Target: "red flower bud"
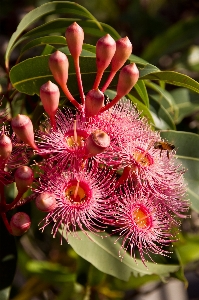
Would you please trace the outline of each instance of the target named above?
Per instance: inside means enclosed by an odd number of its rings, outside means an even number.
[[[106,34],[106,35],[98,40],[96,46],[96,58],[97,68],[101,70],[101,69],[104,70],[107,68],[111,61],[116,50],[116,43],[114,39],[108,34]]]
[[[103,106],[104,104],[104,94],[98,89],[95,89],[91,90],[87,93],[85,101],[85,113],[86,117],[91,117],[97,114]]]
[[[49,59],[49,67],[57,83],[61,86],[64,84],[65,85],[68,79],[68,72],[69,64],[67,56],[63,53],[57,50],[57,51],[52,54]]]
[[[15,214],[14,214],[11,219],[10,224],[11,229],[14,236],[20,236],[26,232],[30,227],[31,223],[29,216],[25,213],[23,212],[19,212]]]
[[[113,106],[124,96],[129,93],[138,80],[139,76],[139,71],[135,63],[133,63],[123,67],[120,72],[117,87],[117,93],[114,99],[101,109],[100,112],[101,113],[109,109]]]
[[[34,137],[33,126],[31,121],[29,117],[25,115],[21,115],[19,113],[17,116],[12,119],[11,124],[13,130],[22,141],[26,144],[27,144],[34,149],[37,150],[38,148],[35,143],[34,141]]]
[[[104,70],[107,68],[111,61],[116,50],[116,43],[114,39],[108,34],[105,35],[105,36],[99,39],[96,45],[96,55],[97,73],[96,78],[93,87],[93,89],[97,89],[100,83]]]
[[[110,142],[110,138],[107,133],[106,133],[103,131],[98,129],[91,133],[91,135],[86,139],[85,143],[86,149],[88,156],[94,156],[105,151],[108,146],[109,148]]]
[[[12,148],[12,143],[9,137],[4,134],[3,133],[0,137],[0,158],[5,159],[9,158],[10,154],[11,156]]]
[[[82,49],[83,42],[84,38],[84,32],[82,28],[75,22],[67,28],[65,34],[66,39],[69,50],[73,58],[75,59],[80,56]]]
[[[124,64],[129,57],[132,51],[132,45],[128,37],[123,37],[125,38],[120,38],[120,39],[116,41],[116,50],[111,62],[111,67],[112,71],[113,71],[117,72]]]
[[[53,116],[55,115],[58,108],[60,94],[58,86],[53,83],[50,81],[48,81],[48,82],[42,85],[40,89],[40,97],[45,110],[49,116]]]
[[[134,63],[124,66],[120,72],[117,87],[117,94],[120,98],[124,96],[129,93],[138,80],[139,78],[139,71],[135,63]]]
[[[27,166],[20,166],[16,171],[14,177],[15,175],[15,180],[18,192],[21,194],[23,194],[29,187],[32,183],[34,178],[33,172],[31,168]]]
[[[55,195],[51,193],[45,192],[44,192],[37,196],[36,201],[37,202],[35,202],[38,209],[44,212],[49,212],[53,210],[54,210],[57,205]]]

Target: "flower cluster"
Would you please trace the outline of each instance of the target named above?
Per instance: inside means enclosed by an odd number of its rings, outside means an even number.
[[[58,50],[49,57],[49,67],[58,86],[50,81],[41,86],[40,96],[44,109],[48,115],[35,134],[30,120],[27,116],[19,115],[12,120],[12,127],[17,136],[37,154],[42,157],[42,162],[38,163],[39,171],[39,178],[32,188],[37,208],[47,214],[42,222],[41,229],[52,223],[52,234],[55,236],[59,228],[67,238],[68,234],[76,235],[79,229],[86,233],[92,232],[97,234],[109,227],[113,235],[117,235],[116,239],[121,241],[121,248],[125,251],[129,251],[134,258],[137,251],[145,265],[146,257],[153,260],[152,254],[168,255],[164,247],[176,239],[176,229],[180,224],[180,219],[185,218],[189,203],[186,199],[186,189],[183,179],[184,170],[174,157],[174,146],[162,140],[158,132],[154,132],[144,117],[142,119],[135,106],[124,96],[128,94],[139,79],[139,71],[134,63],[124,65],[132,52],[132,45],[127,36],[116,41],[108,34],[99,39],[96,45],[96,56],[97,72],[93,85],[93,89],[84,94],[79,62],[84,38],[84,33],[82,29],[76,22],[66,29],[66,41],[74,62],[81,103],[73,97],[67,86],[69,65],[67,56]],[[118,70],[119,74],[115,98],[110,101],[104,94]],[[60,92],[59,87],[73,105],[74,109],[69,108],[59,109]],[[109,65],[111,70],[105,84],[99,89],[103,73]],[[32,173],[28,178],[32,179]]]

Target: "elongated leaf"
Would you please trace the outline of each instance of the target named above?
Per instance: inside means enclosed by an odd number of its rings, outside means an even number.
[[[94,265],[96,268],[105,273],[126,281],[127,281],[132,274],[135,276],[141,275],[140,276],[148,274],[155,274],[165,278],[169,273],[177,271],[180,267],[177,265],[163,264],[147,263],[147,269],[139,259],[135,260],[126,253],[122,261],[118,254],[121,247],[119,244],[114,244],[115,238],[113,237],[108,237],[102,238],[93,234],[89,233],[89,238],[82,232],[78,232],[79,239],[76,238],[70,235],[68,239],[68,242],[79,255]]]
[[[199,93],[199,83],[188,76],[183,74],[171,71],[162,71],[160,72],[151,72],[150,74],[142,75],[142,79],[157,80],[163,81],[166,83],[172,84],[173,85],[185,87],[198,93]]]
[[[75,274],[73,273],[67,268],[59,264],[46,261],[38,261],[30,260],[26,265],[27,270],[35,275],[48,282],[55,283],[61,283],[74,282],[75,280]]]
[[[177,108],[177,113],[175,117],[175,119],[176,123],[180,123],[182,120],[184,118],[190,115],[199,110],[199,96],[196,94],[184,88],[180,88],[173,90],[171,93],[172,96],[175,101],[175,108]]]
[[[176,146],[176,154],[178,158],[182,163],[182,164],[186,170],[184,177],[186,182],[188,186],[188,195],[190,199],[191,203],[191,207],[199,213],[199,150],[198,152],[199,146],[199,136],[193,133],[186,132],[166,131],[161,131],[161,136]]]
[[[24,30],[40,18],[46,15],[53,14],[65,13],[83,17],[83,18],[95,20],[99,27],[100,29],[100,25],[93,15],[86,9],[80,5],[74,2],[66,1],[55,1],[53,2],[47,3],[33,10],[26,15],[22,20],[18,26],[16,31],[12,36],[9,42],[5,56],[6,65],[8,68],[8,63],[11,52],[17,40]]]
[[[197,261],[199,260],[199,250],[198,252],[199,239],[198,235],[194,235],[196,234],[192,235],[187,235],[182,237],[177,245],[177,248],[182,261],[182,264],[185,265],[188,263],[192,262]]]
[[[146,87],[150,88],[151,89],[159,94],[159,97],[156,97],[157,101],[166,109],[168,109],[169,107],[170,110],[175,108],[175,102],[171,94],[167,91],[158,85],[152,82],[148,81],[146,81]]]
[[[167,111],[156,99],[156,97],[151,96],[150,99],[150,110],[154,113],[153,117],[154,115],[155,126],[160,129],[175,129],[175,125],[172,118]]]
[[[149,101],[147,92],[144,81],[143,80],[139,80],[136,84],[134,88],[135,88],[140,97],[145,105],[148,107],[149,107]]]
[[[22,56],[25,52],[34,47],[41,46],[46,45],[44,44],[58,45],[60,47],[66,45],[66,39],[62,36],[45,36],[33,40],[26,44],[22,49],[20,53],[20,56]]]
[[[152,73],[156,73],[155,74],[158,72],[159,74],[159,69],[156,67],[150,64],[147,64],[139,68],[139,76],[140,74],[139,78],[142,79],[148,79],[147,76],[148,75]]]
[[[109,33],[113,38],[118,39],[120,36],[113,28],[108,25],[104,23],[99,22],[99,23],[95,23],[97,22],[92,20],[88,20],[82,21],[81,19],[67,18],[58,18],[56,19],[48,22],[29,31],[28,33],[24,34],[22,39],[40,36],[42,36],[46,34],[50,34],[58,32],[62,34],[64,34],[66,30],[66,28],[76,21],[80,27],[81,26],[84,30],[84,32],[97,37],[101,37],[107,33]],[[100,27],[99,26],[100,23]]]

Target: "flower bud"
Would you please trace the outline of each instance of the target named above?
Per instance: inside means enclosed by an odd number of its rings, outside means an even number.
[[[17,188],[18,192],[21,194],[23,194],[29,187],[32,183],[34,178],[32,169],[30,167],[26,166],[21,166],[16,170],[15,175],[14,175]]]
[[[106,34],[106,35],[98,40],[96,46],[96,58],[97,68],[101,70],[105,70],[107,68],[111,61],[116,50],[116,43],[114,39],[108,34]]]
[[[107,133],[99,129],[91,133],[89,137],[86,139],[85,143],[86,149],[88,156],[94,156],[105,151],[108,146],[109,148],[110,142],[110,138]]]
[[[13,130],[22,141],[26,144],[27,144],[34,149],[37,150],[38,148],[35,143],[34,141],[34,137],[33,126],[31,121],[29,117],[25,115],[21,115],[19,113],[17,116],[12,119],[11,124]]]
[[[49,212],[55,209],[57,205],[55,195],[51,193],[47,192],[43,192],[37,196],[35,204],[38,209],[44,212]]]
[[[19,213],[14,214],[11,219],[10,224],[11,229],[14,236],[20,236],[26,232],[30,227],[31,223],[30,218],[26,213],[22,212],[17,212]]]
[[[92,117],[98,113],[103,106],[104,104],[104,94],[98,89],[92,89],[87,93],[85,101],[85,113],[86,117]]]
[[[5,159],[9,158],[10,154],[11,156],[12,148],[12,143],[10,138],[4,134],[3,133],[0,137],[0,159]]]
[[[68,72],[69,64],[68,59],[66,55],[60,51],[57,50],[57,51],[52,54],[49,59],[49,67],[52,73],[54,78],[59,85],[62,86],[63,84],[65,85],[68,79]]]
[[[124,64],[129,57],[132,51],[132,45],[128,37],[123,37],[125,38],[120,38],[120,39],[116,41],[116,50],[111,62],[111,67],[112,71],[113,71],[117,72]]]
[[[117,96],[121,98],[122,97],[129,93],[138,80],[139,76],[139,71],[135,63],[133,63],[123,67],[120,72],[117,87]]]
[[[84,38],[84,32],[82,28],[75,22],[67,28],[65,34],[67,44],[70,52],[73,58],[75,59],[80,56],[82,49],[83,42]]]
[[[55,115],[58,108],[60,94],[58,86],[53,83],[50,81],[48,81],[48,82],[42,85],[40,89],[40,97],[45,110],[49,116],[53,116]]]

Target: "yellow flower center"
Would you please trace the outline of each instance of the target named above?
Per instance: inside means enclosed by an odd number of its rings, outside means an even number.
[[[70,202],[74,204],[80,204],[84,203],[87,199],[87,194],[85,190],[77,180],[76,182],[75,182],[67,187],[65,191],[65,195]]]
[[[73,136],[68,136],[70,137],[66,137],[66,141],[69,148],[78,147],[79,147],[83,146],[85,138],[81,136],[77,136],[76,138]]]
[[[148,212],[148,211],[141,207],[138,207],[134,210],[133,210],[132,214],[133,220],[138,228],[143,229],[149,228],[151,225],[151,217]]]
[[[135,150],[132,154],[136,162],[142,166],[143,167],[147,167],[151,165],[152,163],[152,159],[149,154],[143,151],[142,149],[142,151],[137,150],[136,152]]]

